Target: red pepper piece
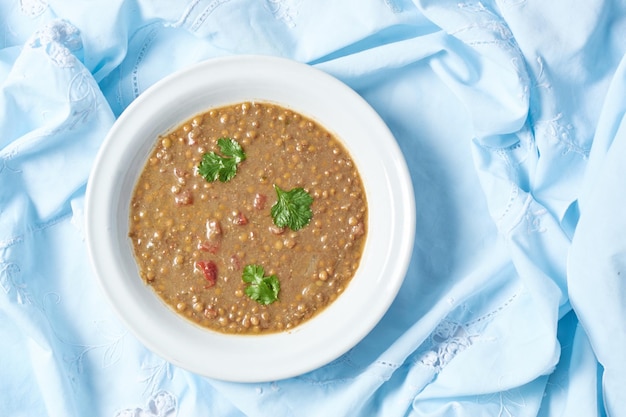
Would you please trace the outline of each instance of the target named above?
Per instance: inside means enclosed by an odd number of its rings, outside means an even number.
[[[247,218],[242,212],[238,211],[239,212],[234,213],[233,222],[236,225],[244,225],[248,224],[248,220]]]
[[[203,272],[205,278],[209,283],[207,287],[211,287],[215,285],[217,278],[217,265],[212,261],[197,261],[195,265],[197,269]]]

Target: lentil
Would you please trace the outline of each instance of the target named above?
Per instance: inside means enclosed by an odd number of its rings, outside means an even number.
[[[141,278],[173,309],[198,324],[220,332],[254,334],[289,330],[314,316],[333,302],[351,280],[359,265],[366,236],[367,204],[364,189],[355,165],[341,143],[319,124],[291,110],[270,103],[246,102],[214,109],[190,119],[178,128],[159,137],[135,187],[130,207],[129,232]],[[276,200],[274,183],[286,189],[302,187],[314,197],[312,223],[296,232],[274,226],[269,210]],[[219,152],[216,141],[221,137],[241,137],[246,157],[232,181],[208,183],[195,170],[203,152]],[[246,285],[241,279],[243,268],[249,264],[257,264],[278,277],[281,287],[278,301],[268,305],[261,305],[245,296]]]

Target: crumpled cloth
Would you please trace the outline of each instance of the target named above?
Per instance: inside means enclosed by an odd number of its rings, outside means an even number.
[[[0,416],[497,416],[626,416],[626,3],[622,0],[343,0],[95,0],[83,3],[65,0],[6,0],[0,5]],[[85,253],[83,206],[85,187],[96,152],[116,118],[145,89],[168,74],[209,58],[237,54],[261,54],[285,57],[310,64],[339,78],[357,91],[379,112],[394,134],[406,158],[414,185],[417,211],[415,246],[406,279],[393,305],[377,327],[349,352],[322,368],[294,378],[258,384],[239,384],[204,378],[171,365],[142,346],[112,312],[99,290]]]

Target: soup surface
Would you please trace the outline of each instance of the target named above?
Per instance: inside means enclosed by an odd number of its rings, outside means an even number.
[[[271,103],[246,102],[214,109],[193,118],[158,139],[136,184],[130,207],[129,232],[141,277],[173,309],[198,324],[220,332],[249,334],[289,330],[310,318],[333,302],[347,286],[359,265],[367,232],[367,203],[363,185],[356,167],[346,149],[330,132],[314,121],[296,112]]]

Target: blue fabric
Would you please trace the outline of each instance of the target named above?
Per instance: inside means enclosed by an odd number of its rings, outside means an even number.
[[[0,3],[0,342],[0,416],[504,416],[626,416],[626,160],[626,3],[622,0],[412,0],[96,0],[82,3],[65,0],[6,0]],[[281,56],[312,64],[349,84],[379,112],[394,133],[407,160],[416,192],[417,220],[414,253],[403,287],[385,318],[359,345],[329,365],[296,378],[259,384],[235,384],[203,378],[169,364],[143,347],[116,318],[100,293],[87,260],[83,232],[83,198],[89,171],[101,142],[119,114],[144,90],[167,74],[213,57],[249,53]]]

